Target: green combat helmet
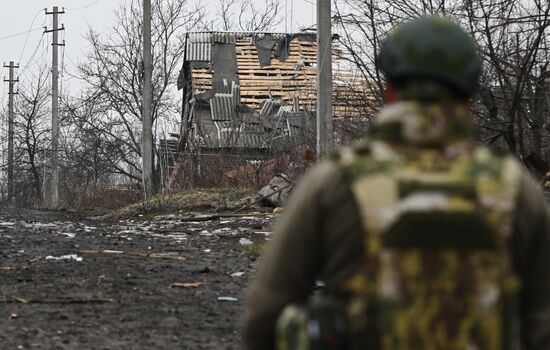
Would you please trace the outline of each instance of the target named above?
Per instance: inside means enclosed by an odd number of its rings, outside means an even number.
[[[455,96],[468,97],[472,95],[476,88],[481,69],[481,61],[475,44],[468,34],[461,29],[458,25],[445,18],[437,16],[422,17],[398,26],[383,42],[378,59],[378,65],[389,81],[398,86],[404,82],[416,81],[427,82],[435,82],[450,89]]]

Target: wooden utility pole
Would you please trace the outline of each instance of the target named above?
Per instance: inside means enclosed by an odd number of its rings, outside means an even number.
[[[152,196],[153,192],[152,172],[153,168],[152,159],[152,143],[153,139],[152,134],[152,62],[151,35],[151,0],[143,0],[143,58],[144,68],[143,91],[142,130],[142,174],[144,194],[144,199],[147,200]]]
[[[8,202],[13,205],[14,197],[14,147],[13,143],[14,139],[14,95],[17,94],[14,90],[14,84],[20,80],[15,79],[15,75],[14,70],[20,66],[15,65],[13,61],[10,61],[9,65],[4,65],[5,68],[9,68],[9,79],[4,79],[4,81],[9,83],[9,87],[8,118],[8,175]]]
[[[58,47],[65,45],[59,43],[58,31],[64,30],[64,25],[59,29],[59,14],[64,14],[64,10],[58,11],[58,6],[54,6],[52,12],[46,11],[46,15],[53,15],[53,26],[51,30],[45,30],[45,33],[52,32],[52,115],[52,130],[51,161],[51,182],[50,205],[55,208],[59,205],[59,179],[58,156],[59,126],[59,80],[58,57]]]
[[[331,27],[331,0],[317,0],[317,158],[320,159],[326,156],[333,148],[332,102],[332,50]]]

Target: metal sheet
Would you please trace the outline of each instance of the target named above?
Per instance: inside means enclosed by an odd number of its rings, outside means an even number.
[[[236,84],[233,82],[231,90],[231,94],[233,97],[233,102],[235,106],[236,106],[240,105],[240,85]]]
[[[189,40],[192,40],[194,42],[211,42],[212,39],[221,40],[218,42],[224,42],[228,43],[235,42],[230,40],[233,40],[246,38],[250,38],[253,36],[258,36],[260,37],[266,34],[270,34],[274,38],[279,39],[289,35],[301,37],[310,37],[315,38],[316,36],[315,32],[308,33],[304,32],[296,33],[289,33],[277,32],[273,33],[269,32],[258,32],[236,31],[206,31],[204,32],[193,32],[189,33]]]
[[[223,43],[236,43],[236,36],[234,33],[226,32],[214,32],[212,33],[211,34],[211,40],[212,42]]]
[[[232,120],[236,118],[236,114],[233,96],[232,94],[216,94],[210,101],[212,120],[217,121],[227,121]]]
[[[273,100],[267,99],[263,104],[260,111],[260,116],[266,116],[270,115],[273,111],[275,107],[276,102]]]
[[[188,42],[187,47],[186,57],[187,61],[199,61],[210,62],[211,58],[212,47],[211,43],[199,42],[196,43]]]
[[[235,43],[239,39],[252,39],[253,37],[260,38],[267,34],[269,34],[273,40],[278,40],[285,37],[289,34],[287,33],[267,33],[245,32],[234,32],[228,31],[228,32],[219,31],[215,32],[193,32],[188,34],[187,53],[187,61],[210,61],[212,49],[211,50],[212,43],[227,43],[225,44]],[[305,37],[310,36],[315,37],[315,33],[299,33],[292,35],[305,36]]]
[[[196,43],[211,43],[211,40],[212,36],[210,32],[194,32],[188,34],[188,38],[189,42]]]
[[[300,112],[293,112],[291,113],[287,113],[286,116],[289,126],[301,128],[306,126],[308,117],[306,113]]]

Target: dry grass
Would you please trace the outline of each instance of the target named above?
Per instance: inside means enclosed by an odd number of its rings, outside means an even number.
[[[214,212],[221,212],[239,209],[250,202],[250,198],[254,196],[256,192],[252,189],[240,188],[208,188],[206,189],[195,189],[181,193],[171,194],[160,194],[156,195],[147,202],[141,202],[129,205],[119,210],[114,214],[117,216],[123,216],[141,214],[148,217],[163,214],[179,214],[189,212],[199,212],[203,211]]]

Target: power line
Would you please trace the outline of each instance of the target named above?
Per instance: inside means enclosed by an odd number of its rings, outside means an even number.
[[[2,37],[0,37],[0,40],[3,40],[12,38],[23,35],[28,34],[28,33],[40,30],[43,30],[43,27],[36,27],[38,28],[33,28],[27,31],[22,32],[6,36]]]
[[[65,69],[65,33],[64,31],[62,32],[63,36],[63,41],[62,39],[63,44],[61,47],[62,52],[61,55],[61,68],[60,73],[61,77],[60,82],[60,91],[62,95],[63,91],[63,84]]]
[[[45,32],[43,32],[41,37],[33,53],[24,67],[20,72],[20,75],[22,75],[25,71],[31,62],[38,51],[38,50],[43,42],[43,39],[45,35]]]
[[[23,68],[20,72],[20,77],[24,73],[31,63],[36,62],[42,57],[43,57],[45,52],[49,51],[49,47],[50,46],[46,45],[44,50],[44,44],[45,42],[43,41],[45,34],[43,31],[42,35],[39,40],[37,45],[34,50],[32,54]],[[41,45],[42,45],[43,49],[42,52],[38,58],[34,59]],[[48,17],[46,16],[42,24],[46,25]],[[39,29],[44,30],[44,26]],[[20,60],[21,61],[23,53],[22,54]],[[42,11],[44,10],[39,10]]]
[[[96,0],[91,3],[82,7],[78,8],[66,8],[67,10],[74,11],[78,11],[89,8],[90,7],[94,5],[100,1],[101,0]]]
[[[2,93],[0,104],[0,108],[4,108],[5,98],[6,94],[4,93]],[[3,65],[0,73],[0,76],[2,76],[2,78],[5,71],[5,69],[6,67],[4,66]],[[2,116],[3,118],[3,115]]]
[[[42,9],[38,11],[37,11],[32,21],[26,36],[23,48],[20,56],[19,61],[20,62],[21,60],[27,44],[29,36],[32,30],[32,28],[37,17],[42,11]],[[37,31],[40,28],[36,28]],[[45,24],[45,21],[44,22]]]

